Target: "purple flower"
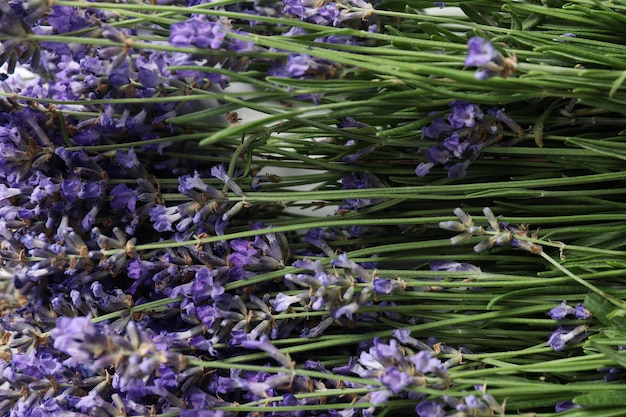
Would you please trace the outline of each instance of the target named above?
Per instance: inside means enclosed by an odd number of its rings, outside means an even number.
[[[137,77],[139,81],[143,86],[145,88],[154,88],[158,86],[161,81],[161,78],[156,70],[144,68],[138,71]]]
[[[47,17],[48,22],[54,29],[58,33],[63,33],[83,29],[89,26],[89,25],[85,17],[84,10],[67,6],[52,6],[52,13]]]
[[[395,394],[399,393],[412,383],[412,379],[404,372],[400,371],[397,367],[391,366],[386,368],[383,374],[381,375],[380,380],[383,384],[386,387]]]
[[[222,197],[221,193],[213,187],[205,183],[204,182],[196,170],[193,175],[183,175],[178,178],[179,184],[178,189],[180,193],[188,196],[194,199],[194,200],[203,202],[208,199],[217,199]]]
[[[445,413],[443,406],[439,403],[435,401],[423,401],[416,406],[415,411],[419,417],[444,417]]]
[[[331,316],[336,319],[341,318],[339,317],[345,316],[349,319],[353,319],[353,314],[357,312],[361,305],[361,303],[357,302],[353,302],[344,305],[332,311]]]
[[[586,319],[591,317],[592,313],[582,304],[578,303],[575,308],[575,315],[577,319]]]
[[[285,6],[283,10],[283,14],[290,14],[298,17],[302,20],[321,25],[338,25],[343,22],[349,20],[365,20],[374,13],[372,6],[369,2],[362,0],[349,0],[342,4],[340,8],[336,3],[322,3],[311,0],[284,0]],[[351,7],[355,7],[361,9],[366,9],[359,11],[351,11]]]
[[[51,330],[50,335],[53,340],[53,347],[65,353],[69,356],[68,363],[77,364],[92,362],[96,353],[106,349],[107,343],[107,339],[105,335],[91,323],[90,319],[86,317],[60,317],[57,321],[55,328]]]
[[[127,153],[121,150],[117,150],[115,156],[116,161],[121,165],[126,168],[131,169],[139,167],[139,162],[132,146]]]
[[[271,357],[277,361],[283,366],[289,370],[293,365],[289,356],[282,353],[271,343],[266,335],[262,335],[259,340],[247,340],[242,342],[241,346],[245,348],[252,349],[257,349],[262,350],[269,354]]]
[[[400,281],[380,278],[375,278],[373,281],[373,288],[376,293],[383,294],[390,294],[397,290],[402,288],[402,284]]]
[[[384,185],[380,179],[371,173],[365,172],[361,173],[349,174],[341,179],[342,186],[341,189],[367,189],[384,187]],[[382,199],[368,198],[352,198],[344,200],[345,204],[341,205],[339,209],[348,210],[359,210],[359,209],[377,204],[383,201]]]
[[[216,299],[225,292],[224,288],[219,284],[215,282],[210,269],[208,268],[203,268],[196,272],[195,279],[190,288],[190,294],[193,298],[194,303],[199,303],[208,299]]]
[[[428,150],[426,154],[431,164],[435,165],[438,164],[445,164],[449,161],[451,156],[449,152],[442,146],[433,146]]]
[[[520,126],[520,125],[505,113],[505,109],[501,108],[492,108],[488,110],[488,114],[492,116],[497,120],[503,123],[510,129],[514,132],[517,133],[520,138],[524,136],[525,134],[524,130]]]
[[[484,116],[482,110],[476,105],[461,101],[454,101],[452,105],[452,110],[448,118],[449,121],[452,127],[456,129],[464,127],[464,126],[472,128],[476,125],[477,121],[481,120]]]
[[[462,403],[457,404],[455,408],[466,415],[486,415],[493,414],[493,410],[491,410],[487,404],[486,404],[480,399],[474,395],[469,395],[464,398]]]
[[[440,270],[448,271],[469,271],[478,273],[482,272],[480,268],[474,265],[465,262],[461,263],[454,261],[430,261],[429,265],[432,271],[442,271]]]
[[[19,188],[12,187],[8,187],[4,184],[0,184],[0,200],[8,199],[15,196],[22,194],[22,190]]]
[[[288,57],[284,68],[288,77],[295,78],[303,77],[308,75],[318,77],[328,75],[335,69],[324,60],[305,54],[290,54]]]
[[[573,315],[578,319],[585,319],[590,318],[592,314],[585,308],[583,304],[578,303],[575,308],[570,306],[564,300],[560,305],[552,309],[548,313],[553,320],[559,320],[563,319],[569,315]]]
[[[194,17],[185,21],[173,24],[170,28],[169,43],[175,46],[196,46],[202,48],[220,49],[223,45],[225,41],[226,35],[229,30],[226,26],[218,22],[211,22]]]
[[[473,37],[468,40],[468,52],[464,64],[468,66],[484,67],[492,64],[493,63],[501,65],[503,60],[502,55],[494,47],[492,43],[485,39],[480,37]]]
[[[451,126],[441,117],[439,117],[432,122],[429,126],[425,126],[421,129],[421,133],[423,138],[437,139],[441,136],[447,133],[452,132]],[[436,114],[438,112],[433,112]]]
[[[576,404],[571,400],[567,400],[559,402],[555,406],[555,412],[560,413],[570,410],[579,408],[583,408],[581,406]]]
[[[414,355],[410,356],[410,361],[414,364],[417,371],[424,373],[428,373],[442,368],[441,361],[435,357],[433,355],[430,351],[423,350]]]
[[[79,192],[81,192],[82,185],[82,181],[78,179],[74,178],[75,179],[67,179],[62,181],[61,186],[61,196],[65,199],[71,204],[77,200]]]
[[[370,393],[370,403],[374,405],[384,404],[392,394],[393,393],[389,390],[385,389],[381,390],[377,390]]]
[[[494,47],[492,43],[480,37],[471,37],[468,42],[468,53],[465,60],[465,66],[475,66],[480,69],[475,73],[475,78],[483,80],[498,75],[505,78],[513,74],[518,66],[514,58],[504,58],[502,54]]]
[[[384,343],[380,339],[377,338],[374,340],[374,344],[370,350],[370,354],[379,359],[380,360],[389,361],[393,361],[394,359],[399,362],[402,361],[402,354],[397,343],[397,339],[390,339],[388,344]],[[379,367],[380,363],[374,366]]]
[[[83,183],[80,190],[77,195],[79,199],[90,200],[95,200],[100,198],[104,196],[106,182],[102,181],[88,181]]]
[[[243,198],[244,194],[240,187],[237,185],[227,173],[225,169],[222,165],[218,165],[211,168],[211,175],[221,180],[226,185],[230,188],[230,190],[239,196]]]
[[[299,294],[289,296],[282,293],[278,293],[274,299],[273,306],[274,310],[278,312],[284,311],[288,309],[292,304],[301,302],[309,298],[307,290]]]
[[[46,198],[55,196],[55,195],[60,189],[60,185],[56,181],[51,178],[43,177],[38,181],[38,185],[34,188],[30,196],[31,201],[42,203]]]
[[[569,315],[573,315],[576,313],[576,309],[570,306],[564,300],[560,305],[550,310],[548,313],[553,320],[560,320],[564,318]]]
[[[80,220],[79,226],[82,231],[89,231],[95,223],[96,219],[96,215],[97,215],[99,211],[99,207],[95,204],[84,216],[81,221]]]
[[[136,206],[137,200],[138,200],[134,190],[130,188],[124,183],[120,183],[114,187],[110,190],[109,194],[111,198],[110,206],[115,210],[120,210],[127,209],[131,212],[135,212]]]
[[[326,231],[320,228],[313,228],[306,231],[305,241],[310,244],[322,250],[326,256],[330,257],[334,257],[334,252],[331,248],[326,241],[331,239],[335,240],[340,238],[337,234]]]
[[[422,177],[426,175],[430,172],[430,170],[435,164],[431,162],[423,162],[425,163],[421,163],[416,167],[415,172],[416,176]]]
[[[554,331],[550,337],[547,343],[552,349],[556,351],[563,350],[567,344],[574,344],[582,340],[588,336],[587,331],[590,326],[585,324],[576,327],[570,330],[562,327]]]
[[[488,113],[490,117],[486,116],[478,105],[473,104],[462,101],[453,101],[448,103],[451,109],[446,121],[441,117],[434,119],[430,126],[422,127],[422,140],[433,139],[439,142],[426,149],[419,150],[427,156],[428,160],[419,164],[415,170],[416,176],[424,176],[436,165],[443,165],[451,179],[464,176],[469,165],[478,158],[481,150],[486,147],[497,143],[501,145],[514,145],[515,140],[502,141],[502,124],[512,129],[520,137],[524,135],[524,131],[518,124],[505,114],[503,109],[498,110],[490,109]]]

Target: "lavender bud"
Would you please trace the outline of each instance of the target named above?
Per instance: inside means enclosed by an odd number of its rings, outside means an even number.
[[[439,227],[442,229],[457,232],[464,232],[466,229],[465,225],[456,221],[446,221],[444,222],[439,222]]]

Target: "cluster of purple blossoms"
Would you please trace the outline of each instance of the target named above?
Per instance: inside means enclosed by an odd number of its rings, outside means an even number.
[[[325,2],[321,2],[316,0],[284,0],[284,6],[283,13],[292,16],[298,17],[300,20],[321,25],[330,25],[337,26],[350,21],[365,21],[375,13],[372,4],[365,0],[337,0]]]
[[[480,396],[470,394],[461,399],[448,396],[443,396],[441,402],[433,400],[423,401],[417,405],[415,411],[419,417],[471,416],[482,417],[487,417],[504,413],[504,405],[497,402],[493,396],[481,392]],[[483,387],[479,386],[475,390],[482,391]]]
[[[189,363],[199,356],[223,358],[259,349],[272,353],[270,340],[299,336],[306,319],[280,318],[270,293],[292,291],[293,286],[270,280],[228,291],[227,286],[267,273],[279,271],[292,261],[282,236],[269,230],[253,238],[201,243],[203,237],[223,235],[231,223],[247,225],[250,220],[244,191],[220,164],[201,164],[192,158],[166,155],[172,143],[153,141],[163,135],[174,136],[181,132],[161,122],[150,122],[169,107],[143,108],[135,118],[131,108],[103,109],[101,116],[87,123],[66,117],[64,130],[51,116],[51,108],[3,98],[0,105],[12,111],[3,113],[0,134],[2,153],[0,197],[0,226],[3,276],[10,276],[25,306],[0,321],[13,355],[4,356],[2,414],[18,415],[32,409],[45,415],[114,416],[124,410],[129,416],[178,411],[181,416],[201,415],[224,416],[232,415],[213,408],[248,401],[260,401],[272,395],[284,395],[284,400],[276,405],[317,405],[322,399],[298,399],[293,395],[313,387],[330,387],[337,380],[319,381],[287,374],[207,371]],[[369,302],[374,290],[387,294],[397,288],[396,282],[368,277],[369,286],[362,290],[355,285],[357,278],[342,281],[343,289],[355,293],[352,302],[346,293],[340,302],[320,293],[321,303],[328,302],[332,315],[325,322],[326,328]],[[368,276],[363,268],[340,257],[335,266],[348,274]],[[19,87],[33,97],[48,97],[49,90],[37,82]],[[178,243],[148,251],[138,250],[140,245],[160,240]],[[126,148],[119,146],[131,134],[150,143]],[[118,144],[117,150],[96,151],[95,146]],[[261,223],[250,223],[250,230],[266,229]],[[161,309],[141,308],[159,301]],[[229,201],[227,191],[238,197],[238,202]],[[169,177],[176,176],[167,183],[155,180]],[[11,78],[3,85],[13,88]],[[171,200],[172,193],[184,197]],[[322,365],[306,364],[319,370]],[[100,319],[109,313],[113,319]]]
[[[295,17],[302,21],[327,26],[362,27],[370,32],[376,32],[378,27],[373,16],[375,12],[372,5],[366,0],[313,1],[309,0],[283,0],[284,6],[282,10],[282,14]],[[300,79],[322,80],[337,78],[345,70],[345,66],[325,58],[305,53],[288,53],[286,60],[275,60],[271,62],[268,72],[269,77]],[[364,42],[355,36],[341,35],[330,35],[313,39],[315,43],[334,45],[360,45]],[[306,36],[308,31],[300,27],[295,26],[281,33],[281,36],[293,37]],[[295,97],[301,100],[310,99],[317,104],[323,96],[322,92],[314,94],[302,94]]]
[[[289,294],[282,292],[278,293],[271,303],[274,310],[278,312],[289,310],[295,307],[305,308],[314,311],[329,311],[328,316],[323,317],[313,326],[308,326],[302,330],[301,337],[319,337],[332,323],[339,323],[344,326],[349,327],[350,322],[357,320],[356,316],[361,306],[370,305],[376,294],[390,294],[397,291],[401,291],[407,286],[403,281],[377,277],[373,277],[364,267],[350,260],[344,253],[332,260],[333,271],[327,271],[320,261],[300,260],[294,262],[293,266],[306,270],[309,273],[285,274],[285,286],[291,290]],[[343,274],[338,273],[338,268],[343,269]]]
[[[369,349],[365,349],[345,367],[334,369],[340,374],[356,374],[363,378],[376,380],[381,384],[377,387],[372,386],[372,391],[369,395],[369,402],[374,406],[386,402],[391,396],[398,395],[415,401],[419,401],[424,398],[424,394],[409,389],[415,386],[423,387],[429,385],[433,389],[443,389],[450,383],[445,364],[435,357],[433,351],[423,344],[410,336],[408,331],[398,329],[394,334],[397,338],[392,338],[387,342],[377,338],[373,342]],[[428,377],[435,379],[434,383]]]
[[[386,403],[391,397],[404,398],[416,403],[415,412],[419,417],[445,417],[443,415],[486,416],[504,412],[504,406],[496,401],[494,397],[484,392],[484,387],[480,386],[475,387],[481,396],[470,394],[461,399],[443,395],[437,400],[429,399],[421,389],[434,390],[445,390],[452,383],[448,370],[462,363],[463,354],[470,352],[464,348],[456,349],[437,342],[433,339],[425,343],[411,336],[409,329],[397,329],[392,332],[392,338],[385,340],[378,338],[362,346],[360,354],[350,360],[347,366],[333,368],[337,373],[349,375],[354,374],[370,380],[377,381],[377,385],[368,385],[371,391],[367,396],[368,402],[374,406]],[[374,407],[363,410],[363,417],[373,416]],[[450,358],[444,361],[436,357],[442,352]],[[454,410],[459,414],[447,414],[446,409]]]
[[[342,189],[349,190],[367,189],[384,187],[384,185],[380,179],[367,171],[362,173],[356,173],[347,175],[341,179]],[[378,204],[385,200],[378,198],[353,198],[349,199],[345,199],[343,204],[339,206],[339,211],[351,211],[360,209]]]
[[[455,101],[448,103],[451,109],[447,119],[440,117],[436,118],[430,125],[422,128],[421,140],[433,141],[437,143],[424,150],[429,161],[420,163],[415,170],[417,176],[425,176],[435,165],[442,165],[448,172],[449,179],[465,176],[468,166],[479,157],[481,150],[491,145],[510,146],[524,136],[524,130],[513,120],[505,114],[503,109],[491,108],[485,114],[478,105],[472,104],[462,101]],[[505,139],[504,125],[512,130],[515,136]]]
[[[568,345],[572,345],[585,339],[588,335],[589,324],[583,324],[576,326],[568,326],[562,325],[552,333],[547,343],[553,349],[557,351],[562,350]],[[574,307],[567,304],[564,300],[560,305],[552,309],[548,313],[553,320],[561,320],[571,316],[575,317],[576,319],[583,320],[590,318],[593,315],[585,308],[583,304],[579,303]]]
[[[35,410],[43,415],[114,416],[124,410],[129,416],[178,411],[181,416],[201,415],[226,416],[231,414],[213,409],[247,401],[261,401],[269,395],[284,395],[284,400],[276,405],[318,404],[322,399],[297,399],[294,395],[312,386],[329,387],[337,382],[258,372],[210,372],[189,363],[198,357],[225,358],[258,349],[270,352],[271,340],[299,336],[310,322],[302,318],[282,318],[270,293],[294,291],[294,283],[266,281],[237,288],[237,283],[267,273],[279,271],[292,261],[282,235],[267,230],[250,239],[202,242],[203,237],[224,235],[230,224],[247,225],[252,230],[266,230],[262,223],[252,222],[244,191],[221,164],[203,164],[182,154],[167,155],[174,142],[158,140],[184,133],[163,121],[177,107],[168,105],[141,108],[90,106],[90,111],[101,111],[100,116],[83,121],[65,117],[62,126],[49,106],[10,99],[1,99],[2,113],[1,143],[0,226],[3,276],[11,277],[24,306],[0,322],[13,355],[4,357],[2,414]],[[334,267],[344,269],[344,279],[320,290],[319,301],[330,313],[323,326],[344,325],[348,316],[356,317],[358,308],[370,302],[374,293],[388,294],[401,287],[399,282],[370,277],[363,267],[340,257]],[[3,84],[35,99],[50,97],[50,88],[37,79],[30,84],[19,84],[17,78],[10,78]],[[125,93],[122,88],[76,91],[79,97],[98,92],[111,99]],[[177,243],[145,251],[138,247],[160,240]],[[121,146],[130,135],[140,142],[131,148]],[[215,160],[231,156],[216,150]],[[341,285],[341,300],[331,287]],[[150,87],[156,95],[166,84]],[[142,308],[158,302],[161,308]],[[228,194],[237,196],[237,202],[229,201]],[[142,90],[134,78],[135,92]],[[172,178],[166,183],[156,179]]]
[[[262,47],[255,45],[252,40],[243,40],[231,34],[252,38],[248,32],[235,28],[235,23],[241,26],[247,24],[253,28],[256,24],[252,16],[259,15],[275,16],[278,3],[274,7],[256,5],[251,8],[239,4],[226,6],[228,10],[238,11],[251,15],[251,20],[247,22],[233,22],[225,19],[216,19],[203,15],[195,15],[187,20],[171,25],[168,43],[175,46],[196,48],[199,52],[193,56],[197,64],[207,67],[219,68],[220,71],[212,72],[208,71],[208,79],[214,84],[224,87],[229,83],[228,77],[222,74],[223,70],[244,71],[254,60],[248,57],[250,52],[265,51]],[[282,14],[299,18],[300,20],[320,25],[353,26],[355,22],[366,22],[373,15],[374,10],[371,4],[363,0],[328,2],[312,2],[297,0],[284,0],[282,7]],[[270,77],[301,79],[325,79],[336,78],[343,67],[332,61],[304,53],[290,53],[283,59],[270,60],[267,73]],[[354,36],[332,35],[317,38],[313,41],[320,43],[346,45],[356,45],[362,42]],[[280,36],[298,36],[305,35],[306,31],[299,27],[293,27],[288,30],[279,32]],[[300,100],[309,99],[318,102],[323,94],[297,95]],[[205,54],[200,52],[208,49],[219,51],[230,51],[236,55]],[[367,30],[376,31],[378,26],[374,23],[368,23]],[[264,59],[259,57],[258,63],[263,63]],[[186,74],[186,69],[177,73]]]
[[[227,36],[236,30],[224,23],[196,17],[172,26],[170,43],[191,49],[190,53],[144,52],[132,48],[133,30],[108,25],[117,16],[93,9],[57,6],[37,11],[22,2],[1,3],[2,34],[21,38],[28,30],[46,36],[86,30],[91,37],[109,40],[120,46],[98,48],[50,41],[37,44],[38,59],[30,46],[6,40],[2,44],[5,59],[29,63],[36,74],[28,80],[12,74],[0,83],[7,98],[0,98],[0,234],[1,274],[19,294],[15,311],[0,318],[0,329],[9,349],[1,357],[0,415],[144,416],[177,412],[182,416],[232,416],[214,407],[264,399],[272,389],[285,388],[283,406],[303,401],[292,396],[312,386],[328,386],[332,383],[265,374],[213,372],[189,363],[199,357],[224,358],[259,349],[271,339],[298,336],[305,319],[275,319],[270,294],[290,289],[273,280],[237,287],[238,283],[263,274],[277,272],[292,262],[282,235],[267,230],[250,239],[212,240],[203,244],[202,238],[223,236],[231,225],[256,230],[266,230],[245,200],[245,192],[221,164],[199,160],[195,143],[181,139],[194,132],[171,123],[167,120],[193,110],[184,98],[188,88],[208,88],[213,84],[225,86],[227,80],[210,68],[245,70],[246,62],[230,53],[250,51],[251,44]],[[217,148],[200,152],[210,161],[231,160],[230,149]],[[208,70],[170,71],[170,66],[203,66]],[[197,52],[202,48],[229,52],[212,58]],[[81,103],[50,105],[49,100]]]
[[[236,56],[228,56],[212,55],[206,56],[202,55],[197,56],[197,63],[205,67],[220,67],[220,72],[209,72],[209,81],[225,89],[229,82],[229,77],[222,74],[223,70],[228,69],[236,71],[246,71],[250,61],[245,54],[257,50],[253,41],[242,40],[228,36],[231,32],[244,36],[250,35],[242,30],[233,29],[231,24],[225,20],[210,20],[204,15],[192,17],[184,21],[171,25],[168,41],[171,45],[179,47],[191,47],[205,50],[228,51],[235,52]]]

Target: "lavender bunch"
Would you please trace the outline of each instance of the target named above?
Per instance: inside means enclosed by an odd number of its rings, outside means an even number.
[[[623,6],[594,2],[370,2],[362,0],[237,2],[171,1],[148,3],[0,1],[0,370],[0,414],[12,416],[368,416],[414,415],[422,417],[537,415],[611,416],[623,413],[624,250],[623,93]],[[467,214],[484,206],[482,218]],[[473,241],[473,252],[457,245]]]

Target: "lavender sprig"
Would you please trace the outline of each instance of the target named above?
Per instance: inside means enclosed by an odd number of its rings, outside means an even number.
[[[543,245],[557,246],[562,251],[569,246],[562,243],[556,244],[540,240],[536,235],[528,237],[528,229],[527,225],[512,226],[505,222],[499,221],[487,206],[483,211],[489,224],[487,230],[481,226],[475,226],[471,216],[458,207],[454,212],[461,222],[453,221],[440,222],[439,227],[443,229],[462,233],[450,239],[452,244],[462,243],[472,237],[481,237],[482,241],[474,246],[474,251],[478,252],[486,250],[495,246],[510,245],[515,248],[524,250],[536,255],[539,255],[559,270],[580,284],[611,301],[615,305],[621,308],[626,307],[625,303],[581,278],[564,267],[543,251]]]

